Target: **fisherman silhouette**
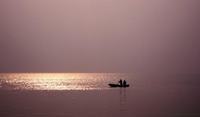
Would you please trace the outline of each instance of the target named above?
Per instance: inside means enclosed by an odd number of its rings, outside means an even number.
[[[119,82],[121,88],[122,86],[122,80],[120,78]]]
[[[123,83],[123,87],[126,87],[127,83],[126,85],[126,80],[124,80]]]

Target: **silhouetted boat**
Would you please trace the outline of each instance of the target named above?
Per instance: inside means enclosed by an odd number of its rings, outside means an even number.
[[[108,84],[110,87],[129,87],[129,84],[127,84],[124,86],[122,84],[122,86],[118,84]]]

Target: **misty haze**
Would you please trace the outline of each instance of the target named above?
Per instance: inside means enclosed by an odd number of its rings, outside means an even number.
[[[200,115],[200,44],[200,0],[0,0],[0,117],[199,117]]]
[[[3,72],[158,72],[199,73],[200,66],[199,63],[200,56],[199,52],[200,44],[199,8],[200,2],[197,0],[155,0],[151,1],[145,0],[126,0],[122,1],[118,0],[60,0],[44,0],[40,1],[28,0],[20,0],[16,1],[8,0],[1,0],[0,3],[0,53],[0,71]]]

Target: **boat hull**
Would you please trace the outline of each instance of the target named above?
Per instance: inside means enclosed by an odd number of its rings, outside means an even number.
[[[122,86],[118,84],[108,84],[109,86],[114,88],[117,87],[125,87],[123,88],[129,87],[129,84],[128,84],[124,86]]]

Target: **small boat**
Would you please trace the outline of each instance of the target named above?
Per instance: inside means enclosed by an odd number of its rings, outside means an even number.
[[[126,86],[122,85],[122,86],[118,84],[107,84],[111,87],[126,87],[124,88],[129,87],[129,84],[124,85]]]

